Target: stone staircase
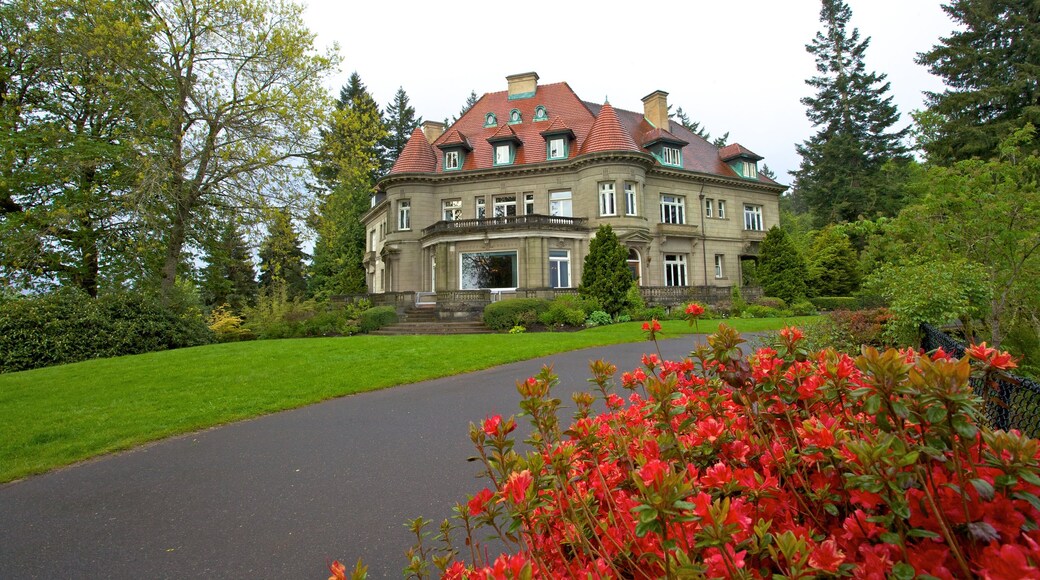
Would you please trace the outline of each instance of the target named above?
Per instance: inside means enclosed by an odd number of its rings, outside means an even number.
[[[461,321],[443,320],[438,318],[435,306],[430,305],[410,308],[406,310],[400,322],[369,333],[372,335],[387,336],[412,335],[440,335],[479,334],[490,333],[489,329],[480,321],[473,321],[469,320]]]

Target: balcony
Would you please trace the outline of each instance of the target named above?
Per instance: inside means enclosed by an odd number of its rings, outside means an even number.
[[[475,219],[440,221],[422,230],[423,237],[427,237],[444,234],[458,234],[499,230],[537,230],[560,231],[583,231],[587,229],[587,218],[579,218],[531,214],[533,215],[499,217]]]
[[[696,225],[686,224],[659,223],[655,227],[656,234],[665,238],[670,237],[685,237],[689,238],[698,237]]]

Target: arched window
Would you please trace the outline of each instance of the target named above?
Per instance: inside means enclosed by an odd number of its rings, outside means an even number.
[[[630,248],[627,260],[628,267],[637,286],[641,284],[641,262],[639,252],[633,248]]]

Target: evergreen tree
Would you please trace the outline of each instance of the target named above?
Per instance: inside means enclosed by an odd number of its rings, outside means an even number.
[[[393,101],[387,106],[384,124],[385,124],[387,134],[380,142],[382,161],[381,173],[385,175],[391,168],[403,150],[406,143],[414,131],[422,122],[422,117],[416,118],[414,109],[409,103],[409,98],[403,88],[399,87]]]
[[[803,98],[802,103],[807,106],[807,115],[818,133],[796,147],[803,160],[795,173],[798,193],[820,224],[855,220],[859,215],[892,214],[898,211],[899,200],[879,185],[876,175],[885,163],[893,159],[905,159],[907,151],[903,141],[908,129],[889,132],[899,119],[898,109],[892,102],[886,75],[866,71],[864,57],[870,38],[861,41],[858,29],[847,30],[852,10],[841,0],[823,0],[820,19],[824,27],[805,48],[816,57],[818,74],[805,82],[816,90],[815,96]]]
[[[919,118],[926,130],[923,145],[930,159],[944,163],[976,157],[987,159],[997,154],[998,145],[1007,135],[1029,123],[1040,125],[1040,6],[1036,0],[953,0],[942,7],[960,27],[929,50],[918,55],[917,62],[928,67],[931,73],[943,78],[947,88],[943,92],[926,92],[930,115]]]
[[[808,292],[806,281],[808,277],[808,271],[804,258],[779,226],[773,226],[768,232],[761,245],[759,257],[758,278],[766,295],[781,298],[787,302],[792,303],[804,298]]]
[[[312,166],[316,176],[327,187],[319,193],[318,213],[312,217],[311,223],[317,234],[312,265],[309,291],[312,296],[325,297],[330,295],[360,293],[366,291],[366,280],[362,262],[365,249],[365,230],[360,218],[370,207],[370,197],[382,163],[379,144],[387,135],[379,109],[358,79],[355,83],[348,83],[348,87],[362,87],[357,90],[341,91],[349,100],[333,113],[330,127],[323,134],[322,163]]]
[[[450,124],[446,120],[444,125],[449,126],[455,122],[469,111],[476,103],[479,100],[475,90],[471,90],[470,94],[466,100],[458,115],[453,118]]]
[[[856,252],[847,236],[834,227],[828,227],[817,233],[813,241],[810,253],[809,271],[813,294],[819,296],[848,296],[859,289],[861,279]]]
[[[268,225],[268,234],[261,244],[259,251],[260,263],[260,287],[268,292],[278,285],[285,288],[288,298],[302,297],[307,288],[306,273],[304,261],[306,254],[302,251],[299,236],[293,224],[289,211],[284,208],[274,209]]]
[[[767,164],[763,164],[761,168],[759,168],[758,172],[759,174],[775,181],[777,177],[774,171],[771,170]]]
[[[254,264],[247,244],[234,218],[224,220],[224,225],[207,250],[207,264],[203,270],[200,291],[203,302],[212,308],[227,303],[233,312],[241,313],[243,308],[254,301],[258,288]]]
[[[617,316],[627,305],[627,293],[633,282],[632,274],[627,265],[628,252],[618,239],[609,224],[600,225],[595,237],[590,241],[589,252],[585,259],[579,291],[580,295],[597,300],[605,312]]]

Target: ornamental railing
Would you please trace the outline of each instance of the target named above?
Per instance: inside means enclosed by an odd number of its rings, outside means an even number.
[[[533,215],[495,217],[474,219],[448,220],[439,221],[422,230],[423,236],[448,232],[452,233],[477,230],[516,228],[565,230],[586,230],[587,218],[580,218],[531,214]]]
[[[1016,429],[1031,437],[1040,437],[1040,384],[1023,377],[1001,372],[997,374],[997,381],[987,384],[983,377],[972,377],[970,381],[975,394],[983,400],[983,418],[992,428],[1005,430]],[[928,353],[940,347],[948,354],[960,358],[965,355],[966,346],[933,326],[922,323],[921,330],[923,336],[921,346]]]

